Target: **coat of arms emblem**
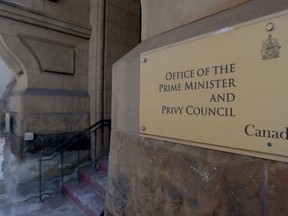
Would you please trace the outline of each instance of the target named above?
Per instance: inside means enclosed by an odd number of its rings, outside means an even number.
[[[262,60],[266,60],[271,59],[278,58],[280,54],[280,49],[281,47],[279,43],[278,39],[273,38],[271,34],[267,37],[269,38],[263,42],[262,45],[261,53],[262,55]]]

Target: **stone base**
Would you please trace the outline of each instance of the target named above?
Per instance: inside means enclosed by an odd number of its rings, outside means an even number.
[[[109,161],[109,179],[106,196],[106,211],[115,216],[125,215],[130,216],[144,216],[151,215],[156,216],[191,215],[288,215],[288,209],[285,199],[288,189],[287,183],[288,177],[288,164],[234,154],[188,146],[184,145],[139,137],[138,134],[119,132],[113,131],[112,136],[111,149]]]
[[[33,157],[22,159],[17,158],[14,154],[12,154],[8,147],[5,147],[5,151],[4,156],[5,159],[3,167],[4,179],[5,184],[7,193],[10,198],[12,202],[18,202],[23,201],[35,196],[39,196],[39,164],[38,157]],[[61,182],[61,160],[60,155],[50,161],[46,161],[42,162],[42,194],[47,193],[52,193],[60,190]],[[75,172],[77,161],[77,151],[68,151],[64,153],[64,170],[65,178]],[[82,150],[80,153],[80,162],[86,162],[90,160],[90,151],[86,150]]]

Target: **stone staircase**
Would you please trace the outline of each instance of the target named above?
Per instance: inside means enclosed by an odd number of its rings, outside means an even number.
[[[73,201],[81,210],[83,212],[88,216],[100,216],[104,215],[105,194],[106,190],[107,174],[108,164],[108,160],[101,160],[99,165],[99,169],[97,172],[92,165],[87,166],[80,169],[80,177],[81,181],[79,184],[75,182],[68,182],[64,184],[64,189],[66,196],[69,196]]]

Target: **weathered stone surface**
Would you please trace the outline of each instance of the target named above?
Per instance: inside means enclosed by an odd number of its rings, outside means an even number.
[[[267,205],[266,210],[268,213],[267,215],[271,216],[278,215],[287,215],[288,213],[287,197],[288,191],[288,184],[287,186],[288,178],[288,164],[286,163],[277,162],[273,161],[266,161],[267,169],[265,173],[267,184],[265,188],[265,196],[267,196]]]
[[[78,132],[88,127],[89,119],[89,115],[86,113],[28,113],[20,113],[18,114],[11,115],[13,130],[14,135],[19,136],[23,136],[25,132],[32,132],[36,134],[50,134],[65,133]],[[51,128],[46,126],[50,124]]]
[[[17,202],[21,201],[26,200],[34,196],[38,196],[39,192],[39,166],[38,157],[31,157],[23,159],[20,159],[11,153],[9,142],[5,146],[5,150],[4,154],[5,162],[3,166],[4,178],[7,193],[13,202]],[[42,176],[43,180],[42,185],[42,193],[51,193],[60,190],[60,177],[61,173],[60,166],[61,168],[60,155],[50,161],[42,161]],[[64,174],[72,174],[75,170],[77,162],[77,151],[68,151],[64,153]],[[90,151],[80,151],[80,162],[84,162],[89,160],[90,156]]]
[[[204,149],[139,137],[137,134],[119,132],[113,131],[111,151],[109,161],[109,180],[106,203],[107,210],[112,216],[121,215],[146,215],[163,215],[167,216],[174,215],[263,215],[264,209],[264,160],[250,157]]]

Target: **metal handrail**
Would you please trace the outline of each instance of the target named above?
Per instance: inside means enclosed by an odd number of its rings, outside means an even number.
[[[101,130],[108,126],[109,132],[108,144],[110,142],[111,124],[111,120],[109,119],[103,119],[86,129],[78,133],[66,141],[49,152],[41,155],[39,158],[39,199],[42,203],[42,162],[45,161],[49,161],[55,158],[60,155],[61,155],[61,193],[64,197],[64,172],[63,168],[64,160],[64,151],[65,151],[72,146],[77,144],[77,176],[78,184],[80,181],[80,168],[79,170],[80,162],[80,141],[83,139],[88,137],[91,138],[91,134],[94,134],[95,144],[94,151],[95,161],[95,168],[97,168],[99,158],[96,157],[97,153],[96,151],[97,149],[97,135],[98,130]],[[108,153],[109,151],[109,144],[108,146]],[[104,129],[103,131],[102,135],[103,133],[104,135]]]

